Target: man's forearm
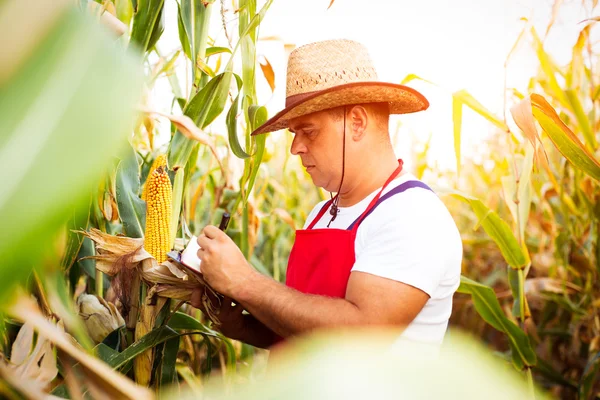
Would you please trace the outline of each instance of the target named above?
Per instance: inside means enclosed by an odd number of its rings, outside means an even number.
[[[238,299],[247,310],[270,329],[281,336],[286,337],[307,332],[318,328],[348,325],[357,325],[363,323],[363,316],[358,308],[347,300],[322,296],[304,294],[257,273],[250,278],[240,293]],[[270,293],[266,297],[264,293]]]

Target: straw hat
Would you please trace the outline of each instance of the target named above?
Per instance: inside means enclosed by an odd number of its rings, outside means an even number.
[[[427,109],[429,105],[428,101],[421,93],[407,86],[379,81],[372,61],[365,46],[357,42],[349,40],[329,40],[308,44],[297,48],[289,55],[286,88],[286,107],[251,134],[256,135],[286,128],[290,119],[320,111],[346,105],[382,102],[389,103],[391,114],[413,113]]]

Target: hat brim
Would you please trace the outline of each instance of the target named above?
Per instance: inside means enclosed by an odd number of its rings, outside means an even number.
[[[251,135],[258,135],[287,128],[290,120],[304,115],[346,105],[389,102],[391,114],[401,114],[412,113],[425,110],[429,107],[429,103],[423,95],[414,89],[404,85],[382,82],[353,82],[346,84],[340,85],[305,95],[290,104],[255,130]]]

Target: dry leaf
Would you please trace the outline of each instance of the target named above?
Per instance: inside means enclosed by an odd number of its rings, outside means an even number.
[[[38,335],[46,338],[56,346],[78,362],[80,367],[86,375],[86,379],[102,382],[105,389],[104,392],[119,393],[119,398],[140,400],[154,398],[153,394],[150,390],[136,385],[123,375],[113,370],[105,363],[75,346],[69,336],[56,326],[49,322],[41,313],[36,303],[27,296],[23,295],[18,297],[11,307],[7,310],[9,315],[18,320],[27,321],[38,333]]]
[[[284,209],[280,208],[273,209],[273,213],[277,215],[279,217],[295,231],[296,229],[295,223],[292,217],[289,213],[289,212]]]
[[[272,91],[272,93],[275,89],[275,75],[272,66],[266,57],[262,56],[259,62],[259,64],[264,75]]]
[[[514,120],[517,125],[522,131],[525,136],[536,150],[534,154],[534,162],[537,166],[540,161],[543,165],[545,170],[550,172],[548,161],[548,157],[542,145],[532,111],[531,97],[528,96],[513,106],[510,110]]]
[[[88,7],[92,14],[100,16],[100,21],[113,32],[118,36],[122,36],[124,33],[128,31],[128,27],[121,21],[116,17],[116,11],[112,3],[108,2],[104,5],[102,5],[93,1],[88,1]]]
[[[216,151],[214,143],[211,137],[206,134],[203,130],[196,126],[192,119],[185,115],[178,116],[150,110],[142,107],[140,111],[150,114],[155,114],[166,118],[170,120],[185,137],[197,141],[202,144],[207,145],[210,149],[218,163],[221,170],[225,175],[225,172]]]

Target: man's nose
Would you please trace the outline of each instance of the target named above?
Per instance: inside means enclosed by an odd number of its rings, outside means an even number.
[[[306,153],[306,147],[299,138],[299,135],[295,135],[290,149],[292,155],[297,155],[301,154]]]

